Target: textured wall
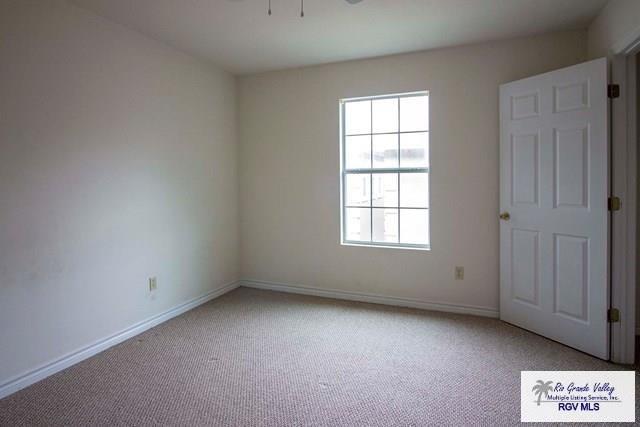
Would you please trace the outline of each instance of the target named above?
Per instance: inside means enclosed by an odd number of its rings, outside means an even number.
[[[586,32],[576,31],[526,38],[282,71],[239,78],[241,213],[241,274],[244,278],[409,298],[424,301],[479,306],[497,310],[499,289],[498,204],[499,192],[498,149],[499,143],[498,84],[581,62],[586,59]],[[430,90],[431,114],[431,251],[420,251],[340,246],[338,103],[339,98],[412,91]],[[454,265],[465,266],[465,281],[454,281]]]
[[[618,53],[618,50],[623,48],[635,38],[640,37],[640,1],[636,0],[610,0],[589,27],[588,32],[588,51],[590,59]]]
[[[181,53],[61,1],[3,0],[0,4],[0,360],[0,385],[30,370],[216,288],[237,278],[237,169],[234,77],[201,64]],[[159,288],[154,299],[148,296],[147,279],[157,275]]]

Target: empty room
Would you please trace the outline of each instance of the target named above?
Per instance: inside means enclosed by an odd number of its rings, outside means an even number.
[[[638,170],[640,99],[640,0],[0,0],[0,426],[491,426],[538,422],[565,423],[634,423],[638,418],[640,331]]]

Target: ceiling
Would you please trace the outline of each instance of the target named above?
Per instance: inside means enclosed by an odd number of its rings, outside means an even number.
[[[233,73],[242,74],[414,51],[563,30],[586,28],[608,0],[366,0],[352,6],[344,0],[305,0],[305,18],[300,18],[300,0],[272,0],[273,15],[267,16],[267,0],[70,0],[75,4],[215,64]]]

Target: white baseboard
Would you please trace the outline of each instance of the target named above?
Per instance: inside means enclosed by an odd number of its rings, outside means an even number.
[[[115,345],[226,293],[240,286],[284,292],[378,304],[473,315],[496,318],[500,316],[497,310],[485,307],[433,302],[355,292],[350,292],[332,289],[313,288],[305,286],[255,280],[240,280],[226,285],[131,326],[119,332],[30,371],[20,376],[11,379],[0,385],[0,399],[5,397],[60,371],[99,353]]]
[[[437,311],[472,315],[495,318],[499,318],[499,311],[488,307],[455,304],[434,302],[387,296],[356,292],[351,292],[332,289],[324,289],[305,286],[249,279],[242,279],[239,284],[245,287],[277,291],[339,299],[362,302]]]
[[[0,399],[18,391],[45,378],[97,354],[115,345],[196,307],[220,296],[240,286],[240,282],[236,281],[227,284],[220,288],[188,301],[157,315],[135,324],[117,333],[102,339],[53,361],[36,368],[22,375],[11,379],[0,385]]]

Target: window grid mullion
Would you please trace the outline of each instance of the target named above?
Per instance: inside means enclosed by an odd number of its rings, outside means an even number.
[[[400,204],[400,190],[401,192],[400,183],[400,172],[397,175],[397,203],[398,207],[397,214],[397,241],[400,245],[400,223],[401,219]],[[400,103],[400,97],[397,101],[398,111],[398,132],[397,136],[398,140],[398,168],[401,169],[401,158],[400,135],[401,126],[400,122],[401,118]]]
[[[345,137],[365,136],[374,135],[372,136],[383,135],[391,135],[399,133],[402,134],[428,133],[431,131],[427,130],[416,130],[414,131],[405,131],[383,132],[374,132],[355,134],[345,134]]]
[[[345,186],[346,176],[345,172],[346,168],[346,135],[345,106],[345,102],[340,102],[340,136],[341,140],[340,153],[341,177],[340,185],[341,219],[340,231],[342,241],[346,240],[347,236],[346,223],[347,225],[346,214],[347,209],[346,206],[346,201]]]
[[[374,173],[378,174],[391,173],[429,173],[429,168],[409,168],[405,169],[397,168],[382,168],[380,169],[349,169],[342,171],[346,174],[365,174]]]
[[[392,209],[413,210],[429,210],[429,208],[427,207],[402,207],[398,208],[397,206],[367,206],[349,205],[345,205],[345,208],[355,208],[362,209],[366,208],[379,209]]]
[[[373,175],[374,174],[370,173],[370,198],[369,202],[370,210],[370,242],[373,242],[373,181]],[[373,170],[373,102],[374,101],[370,100],[370,133],[371,131],[370,140],[370,147],[371,145],[370,154],[370,165]]]

